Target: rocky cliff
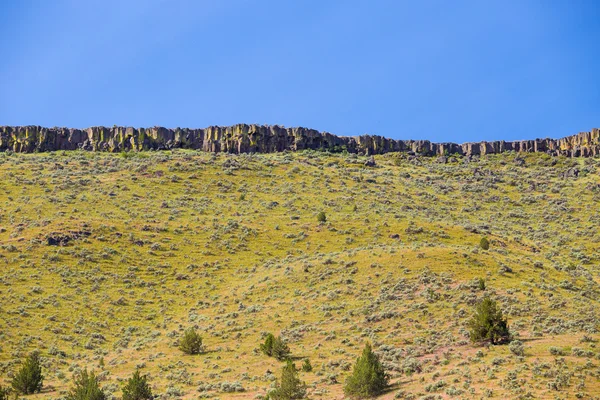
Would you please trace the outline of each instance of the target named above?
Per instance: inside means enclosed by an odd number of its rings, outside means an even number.
[[[199,149],[211,152],[248,153],[263,153],[280,152],[286,150],[295,151],[307,149],[337,151],[346,150],[351,153],[378,154],[397,151],[412,152],[430,156],[451,154],[472,155],[481,155],[499,153],[507,151],[526,152],[542,152],[554,155],[580,156],[588,157],[600,154],[600,130],[596,129],[559,139],[540,139],[508,142],[504,141],[481,142],[460,144],[452,143],[435,143],[424,140],[396,140],[374,135],[365,135],[354,137],[341,137],[328,133],[305,128],[287,128],[279,126],[253,125],[240,124],[227,127],[212,126],[204,129],[194,129],[182,128],[170,129],[162,127],[143,128],[121,127],[91,127],[87,129],[55,128],[48,128],[37,126],[0,126],[0,151],[27,152],[25,153],[76,149],[113,152],[169,149],[175,148]]]

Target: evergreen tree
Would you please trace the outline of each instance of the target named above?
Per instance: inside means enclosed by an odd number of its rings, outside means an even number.
[[[288,360],[282,370],[281,381],[273,392],[269,393],[269,398],[273,400],[282,400],[303,399],[306,394],[306,385],[298,378],[298,374],[294,364],[289,360]]]
[[[490,246],[489,240],[485,237],[482,237],[480,241],[480,247],[484,250],[488,250]]]
[[[260,349],[265,355],[269,356],[269,357],[273,355],[272,353],[273,347],[273,343],[275,339],[274,335],[270,333],[268,333],[263,344],[260,345]]]
[[[322,211],[318,213],[317,218],[318,222],[321,223],[325,223],[327,219],[326,214]]]
[[[106,396],[99,386],[98,380],[93,371],[88,373],[87,368],[75,376],[74,382],[74,386],[66,397],[66,400],[105,400]]]
[[[502,311],[497,307],[497,303],[493,300],[486,296],[476,307],[474,317],[469,321],[470,333],[470,337],[473,342],[488,340],[493,344],[497,344],[509,340],[509,331],[507,321],[503,316]]]
[[[280,361],[283,361],[289,358],[290,354],[290,350],[286,343],[280,337],[276,337],[270,333],[266,337],[264,343],[260,345],[260,349],[265,355],[273,357]]]
[[[150,386],[147,382],[147,375],[140,375],[139,370],[136,370],[123,389],[123,395],[122,400],[146,400],[153,399],[153,397]]]
[[[309,359],[308,358],[304,360],[302,367],[302,371],[305,372],[310,372],[314,369],[313,368],[311,364]]]
[[[4,388],[4,387],[0,385],[0,400],[9,400],[9,397],[10,391],[8,388]]]
[[[180,350],[187,354],[194,355],[200,354],[202,350],[202,337],[192,328],[187,329],[185,332],[184,336],[181,340],[179,347]]]
[[[351,398],[356,398],[360,399],[373,397],[381,393],[388,386],[388,377],[376,354],[373,353],[371,345],[367,342],[361,356],[357,360],[352,373],[347,379],[344,388],[345,395]]]
[[[288,346],[281,338],[282,337],[276,337],[273,342],[272,352],[272,356],[278,360],[281,361],[287,360],[290,356],[290,350]]]
[[[12,388],[17,392],[26,395],[41,391],[43,383],[42,369],[40,363],[39,354],[37,351],[30,354],[21,368],[13,378],[11,382]]]

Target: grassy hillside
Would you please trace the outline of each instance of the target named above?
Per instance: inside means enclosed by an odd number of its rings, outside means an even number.
[[[345,377],[368,340],[391,373],[393,386],[383,399],[492,398],[600,398],[600,244],[600,162],[596,159],[551,158],[542,154],[489,156],[467,162],[459,156],[444,164],[432,159],[393,154],[375,157],[377,166],[366,167],[362,156],[310,152],[267,155],[219,155],[188,151],[113,155],[79,152],[20,155],[0,153],[0,382],[6,383],[28,353],[39,348],[43,359],[46,389],[30,399],[58,399],[70,388],[73,373],[87,367],[100,375],[104,389],[120,399],[123,382],[138,366],[150,379],[154,392],[164,398],[217,398],[252,399],[265,394],[284,364],[260,353],[259,346],[268,331],[286,338],[298,366],[308,357],[314,369],[299,375],[309,386],[309,398],[340,399]],[[497,300],[508,319],[511,330],[524,344],[524,355],[514,346],[479,346],[469,343],[467,324],[476,303],[486,294]],[[196,356],[183,355],[176,343],[188,327],[196,327],[205,340],[206,352]],[[489,251],[479,248],[483,236],[490,240]],[[321,210],[326,216],[326,223],[316,221]],[[479,278],[484,278],[486,290],[479,290]]]

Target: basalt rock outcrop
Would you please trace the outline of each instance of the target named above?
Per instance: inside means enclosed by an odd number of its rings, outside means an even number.
[[[153,128],[111,127],[92,127],[85,129],[59,128],[49,128],[37,126],[0,126],[0,151],[8,151],[29,153],[65,150],[78,150],[117,152],[126,151],[159,150],[178,148],[197,149],[212,152],[245,153],[267,153],[311,149],[315,150],[344,151],[371,155],[399,151],[431,156],[446,156],[452,154],[457,154],[469,156],[501,153],[509,151],[522,152],[540,152],[556,155],[591,157],[600,154],[600,129],[595,129],[559,139],[540,139],[517,141],[498,141],[457,144],[453,143],[435,143],[424,140],[397,140],[375,135],[365,135],[353,137],[343,137],[306,128],[288,128],[277,126],[239,124],[227,127],[213,126],[202,129],[151,127]]]

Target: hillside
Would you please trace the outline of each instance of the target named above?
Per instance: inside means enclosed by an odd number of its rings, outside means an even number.
[[[374,155],[375,166],[363,155],[312,151],[266,154],[230,154],[178,149],[170,151],[121,153],[70,151],[34,154],[0,153],[0,381],[6,383],[29,351],[40,349],[46,378],[44,391],[27,399],[60,399],[71,386],[73,373],[87,367],[99,373],[104,390],[120,399],[122,383],[137,368],[149,376],[154,392],[162,398],[254,399],[265,394],[284,365],[260,353],[259,346],[268,331],[285,338],[298,366],[307,357],[315,369],[299,375],[309,386],[309,398],[342,399],[343,381],[368,340],[391,375],[393,386],[381,399],[494,398],[523,398],[591,399],[600,397],[600,304],[600,161],[596,158],[552,157],[544,153],[513,153],[464,156],[455,153],[443,159],[398,153]],[[524,344],[524,355],[510,345],[483,346],[470,343],[466,325],[478,300],[487,294],[498,301],[514,334]],[[186,328],[195,327],[203,336],[206,352],[196,356],[183,355],[176,345]],[[488,251],[479,246],[482,236],[490,240]],[[317,221],[318,212],[325,212],[326,222]]]

